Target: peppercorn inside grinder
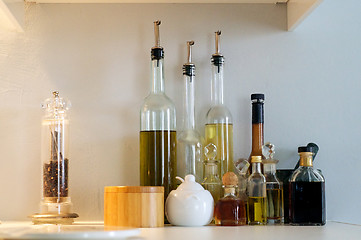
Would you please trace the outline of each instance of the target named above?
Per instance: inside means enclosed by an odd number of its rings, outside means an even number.
[[[40,212],[30,216],[34,224],[73,224],[74,218],[78,218],[78,214],[72,212],[72,205],[69,193],[69,158],[68,153],[69,121],[67,116],[67,112],[71,106],[71,102],[59,97],[59,92],[53,92],[53,97],[46,99],[42,105],[45,112],[42,122],[42,137],[41,148],[42,170],[42,198],[40,204]]]

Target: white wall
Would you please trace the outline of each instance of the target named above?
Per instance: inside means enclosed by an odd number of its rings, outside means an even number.
[[[197,65],[197,124],[201,127],[210,101],[210,56],[213,52],[213,31],[222,29],[222,52],[226,58],[225,100],[235,119],[235,158],[248,157],[250,150],[250,93],[263,91],[266,95],[265,114],[265,139],[276,144],[280,168],[293,167],[297,160],[297,147],[311,141],[317,142],[321,148],[315,165],[323,170],[327,183],[327,193],[328,219],[360,224],[360,185],[358,171],[361,167],[359,152],[361,109],[360,105],[361,77],[361,1],[355,0],[341,1],[327,0],[293,32],[286,32],[286,8],[279,5],[177,5],[136,5],[28,5],[26,17],[26,28],[24,34],[5,32],[0,34],[0,220],[25,220],[26,216],[37,211],[40,198],[41,167],[40,160],[40,121],[42,114],[40,104],[55,89],[74,103],[71,114],[71,195],[75,210],[83,220],[102,220],[103,187],[109,185],[135,185],[139,183],[138,142],[139,120],[139,106],[149,90],[149,75],[150,49],[153,45],[153,20],[161,19],[161,43],[165,49],[166,73],[166,92],[176,102],[179,118],[181,114],[182,96],[178,90],[182,85],[181,66],[185,60],[185,41],[195,40],[194,61]]]

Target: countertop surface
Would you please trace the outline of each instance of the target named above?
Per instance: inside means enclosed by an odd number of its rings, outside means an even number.
[[[335,222],[327,222],[326,226],[291,226],[287,225],[273,226],[269,225],[265,226],[250,226],[228,227],[204,226],[206,227],[174,227],[172,226],[163,228],[141,229],[141,234],[140,236],[146,239],[153,239],[164,240],[169,239],[176,240],[205,239],[219,240],[232,239],[245,239],[249,240],[258,239],[271,239],[284,240],[288,239],[297,240],[313,240],[334,239],[351,240],[361,239],[361,226]]]
[[[325,226],[295,226],[281,225],[275,226],[271,225],[263,226],[250,226],[228,227],[207,226],[201,227],[183,227],[167,226],[163,228],[146,228],[125,230],[123,234],[109,234],[103,238],[95,235],[94,229],[101,233],[110,233],[103,231],[103,226],[101,222],[76,223],[74,227],[81,226],[81,229],[89,229],[90,231],[72,238],[67,237],[61,233],[52,233],[51,237],[45,237],[40,235],[45,233],[50,229],[46,227],[39,231],[39,226],[32,225],[31,222],[3,222],[0,226],[0,239],[133,239],[142,239],[173,240],[208,239],[212,240],[239,239],[244,239],[251,240],[255,239],[300,240],[316,240],[332,239],[353,240],[361,239],[361,225],[356,225],[329,221]],[[37,234],[40,234],[38,238],[30,237],[22,234],[31,229],[35,229]],[[1,237],[8,233],[10,228],[12,233],[20,237]],[[68,228],[64,225],[64,229]]]

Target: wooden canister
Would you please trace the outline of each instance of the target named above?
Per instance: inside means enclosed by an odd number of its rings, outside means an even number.
[[[136,186],[109,186],[105,187],[104,200],[104,225],[107,226],[136,227],[164,227],[164,187]]]

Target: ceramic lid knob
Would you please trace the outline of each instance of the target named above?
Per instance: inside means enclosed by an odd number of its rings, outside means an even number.
[[[187,191],[200,191],[205,189],[200,185],[200,184],[195,181],[195,176],[193,175],[186,175],[185,177],[185,181],[180,184],[176,191],[178,190]],[[179,179],[182,179],[178,177],[176,177]]]

